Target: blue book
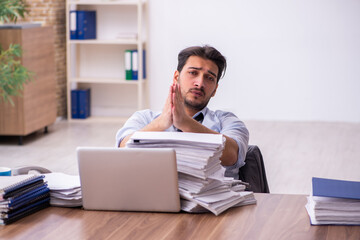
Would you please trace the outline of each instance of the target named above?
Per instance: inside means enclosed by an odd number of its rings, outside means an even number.
[[[48,184],[46,184],[42,186],[29,192],[22,195],[18,196],[17,197],[4,200],[3,199],[2,205],[6,206],[10,208],[14,207],[17,205],[23,204],[28,202],[50,191],[47,185]]]
[[[40,205],[47,203],[48,205],[50,202],[50,194],[49,193],[42,195],[47,197],[42,197],[35,201],[31,202],[30,203],[18,209],[5,213],[3,213],[1,217],[4,218],[9,218],[7,219],[13,218],[23,213],[24,212],[28,211],[33,208]]]
[[[313,196],[333,197],[337,198],[341,198],[360,199],[360,182],[330,179],[320,178],[313,177],[312,180]]]
[[[90,89],[84,89],[82,90],[78,90],[78,109],[79,115],[78,113],[78,118],[84,119],[90,116]]]
[[[143,50],[143,79],[146,79],[146,52],[147,51]]]
[[[69,18],[69,23],[70,27],[69,25],[70,33],[70,39],[74,40],[77,39],[78,39],[77,34],[77,11],[70,11]]]
[[[16,214],[11,214],[10,216],[6,216],[6,215],[0,217],[0,225],[5,225],[9,224],[18,220],[34,213],[51,205],[50,204],[49,198],[45,199],[35,203],[31,206],[25,208],[24,211],[19,212]]]
[[[77,26],[77,39],[96,39],[96,11],[77,11],[77,16],[76,20]]]
[[[5,208],[1,208],[1,212],[4,213],[13,213],[19,211],[24,208],[38,201],[42,200],[46,198],[50,198],[50,191],[47,192],[38,196],[27,201],[23,201],[17,204],[13,204],[11,207]]]
[[[78,90],[71,90],[71,117],[73,118],[77,118],[79,117],[78,104]]]
[[[139,61],[138,50],[133,50],[131,51],[132,53],[131,59],[132,63],[131,65],[132,75],[132,80],[138,80],[138,71]],[[146,77],[146,66],[145,55],[145,50],[143,50],[143,79],[147,78]]]
[[[131,61],[132,55],[132,50],[125,50],[124,54],[125,70],[125,79],[128,80],[132,80],[132,59]]]
[[[18,191],[21,189],[25,188],[29,185],[33,184],[33,183],[43,179],[45,175],[20,175],[16,176],[1,176],[0,179],[0,200],[3,200],[7,195],[11,195],[11,193]]]
[[[138,51],[136,50],[132,50],[131,53],[131,62],[132,78],[130,79],[134,80],[138,80]]]
[[[37,188],[44,185],[45,184],[43,179],[39,179],[38,181],[32,183],[25,186],[21,188],[11,192],[3,195],[3,199],[8,199],[19,196],[20,195],[24,194]]]

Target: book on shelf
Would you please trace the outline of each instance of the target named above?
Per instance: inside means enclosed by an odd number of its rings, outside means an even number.
[[[48,206],[50,202],[49,188],[48,188],[43,175],[19,175],[17,176],[1,176],[0,179],[0,224],[6,225],[18,220]]]
[[[128,80],[138,80],[138,76],[139,58],[138,50],[125,50],[125,75],[125,79]],[[143,79],[147,78],[146,77],[146,60],[145,62],[146,56],[146,52],[147,51],[143,50]]]
[[[125,50],[125,60],[124,58],[125,62],[125,79],[128,80],[132,80],[132,51],[130,50]]]
[[[72,10],[74,11],[70,11],[70,17],[69,21],[70,25],[70,40],[75,40],[96,39],[96,11],[88,11]]]
[[[86,89],[77,89],[71,90],[71,110],[72,118],[79,119],[83,119],[88,118],[91,114],[91,96],[90,98],[91,93],[90,88]]]
[[[71,117],[74,118],[78,118],[78,94],[77,90],[71,90]]]
[[[306,209],[309,215],[310,219],[312,225],[360,225],[360,182],[321,178],[314,177],[312,180],[312,194],[308,197],[308,201],[306,205]]]

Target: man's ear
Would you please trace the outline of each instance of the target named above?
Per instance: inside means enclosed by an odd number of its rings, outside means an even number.
[[[179,77],[180,74],[178,70],[176,70],[174,74],[173,81],[173,83],[178,83]]]

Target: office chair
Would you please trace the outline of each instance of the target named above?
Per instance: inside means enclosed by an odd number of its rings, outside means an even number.
[[[262,155],[260,150],[258,146],[254,145],[249,145],[245,160],[245,165],[239,169],[239,179],[250,184],[245,190],[261,193],[270,193],[269,189]]]

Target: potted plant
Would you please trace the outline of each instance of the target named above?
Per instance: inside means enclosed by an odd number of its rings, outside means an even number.
[[[10,44],[9,48],[5,50],[0,46],[0,101],[9,102],[13,105],[14,104],[10,96],[16,96],[21,95],[21,91],[25,83],[32,79],[33,74],[24,67],[18,59],[20,58],[22,53],[21,46],[18,44]],[[28,6],[25,2],[25,0],[0,0],[0,24],[9,23],[15,23],[19,17],[24,18],[25,14],[28,13]]]

